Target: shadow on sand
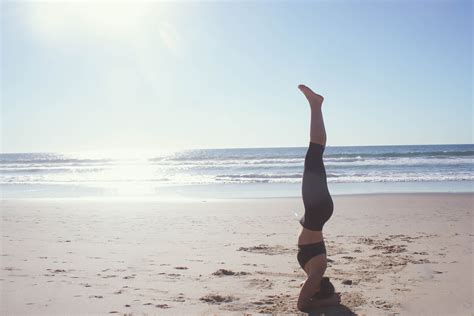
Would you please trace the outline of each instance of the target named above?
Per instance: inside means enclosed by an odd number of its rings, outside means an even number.
[[[308,313],[309,316],[350,316],[357,315],[347,307],[344,305],[340,304],[340,305],[321,307],[313,310]]]

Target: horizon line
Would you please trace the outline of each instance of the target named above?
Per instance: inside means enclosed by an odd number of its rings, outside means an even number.
[[[60,153],[83,152],[101,152],[124,151],[130,150],[139,151],[155,151],[159,150],[166,151],[173,151],[196,150],[223,150],[246,149],[272,149],[295,148],[306,148],[307,146],[275,146],[263,147],[259,146],[253,147],[214,147],[210,148],[198,147],[167,148],[140,148],[126,147],[120,148],[98,149],[69,150],[43,151],[32,151],[28,152],[24,151],[13,152],[7,151],[0,151],[0,154],[28,154],[37,153],[35,154],[44,153]],[[434,144],[394,144],[382,145],[378,144],[374,145],[327,145],[324,147],[385,147],[408,146],[438,146],[461,145],[474,145],[473,143],[436,143]]]

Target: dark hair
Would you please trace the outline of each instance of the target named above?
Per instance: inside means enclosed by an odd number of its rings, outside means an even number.
[[[320,284],[320,291],[311,297],[313,299],[322,299],[327,298],[331,296],[335,293],[335,288],[331,282],[330,281],[328,277],[323,277]]]

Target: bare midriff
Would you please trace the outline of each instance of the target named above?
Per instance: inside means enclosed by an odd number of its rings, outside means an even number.
[[[315,231],[304,228],[302,228],[302,230],[298,238],[298,245],[315,243],[319,242],[323,240],[323,236],[322,231]]]

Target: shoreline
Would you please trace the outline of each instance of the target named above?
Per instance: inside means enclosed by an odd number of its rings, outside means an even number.
[[[0,202],[28,201],[32,202],[37,201],[65,201],[78,202],[82,201],[87,202],[129,202],[168,203],[182,203],[205,202],[227,202],[271,200],[290,200],[301,199],[301,196],[287,196],[265,197],[261,197],[211,198],[189,198],[177,197],[173,198],[161,197],[137,197],[133,196],[127,197],[99,197],[93,196],[91,197],[49,197],[27,198],[0,198]],[[474,192],[448,192],[440,191],[438,192],[378,192],[362,193],[340,194],[331,194],[332,197],[360,197],[383,196],[412,196],[421,195],[433,196],[446,195],[474,195]]]
[[[149,184],[137,183],[120,188],[110,188],[91,186],[68,185],[20,184],[0,184],[0,199],[59,199],[63,198],[80,199],[129,200],[169,200],[178,201],[183,200],[224,199],[281,198],[301,197],[301,183],[264,183],[242,184],[195,184],[158,186],[154,187]],[[474,193],[474,181],[414,182],[351,183],[328,183],[331,196],[378,194],[408,194],[431,193]]]

